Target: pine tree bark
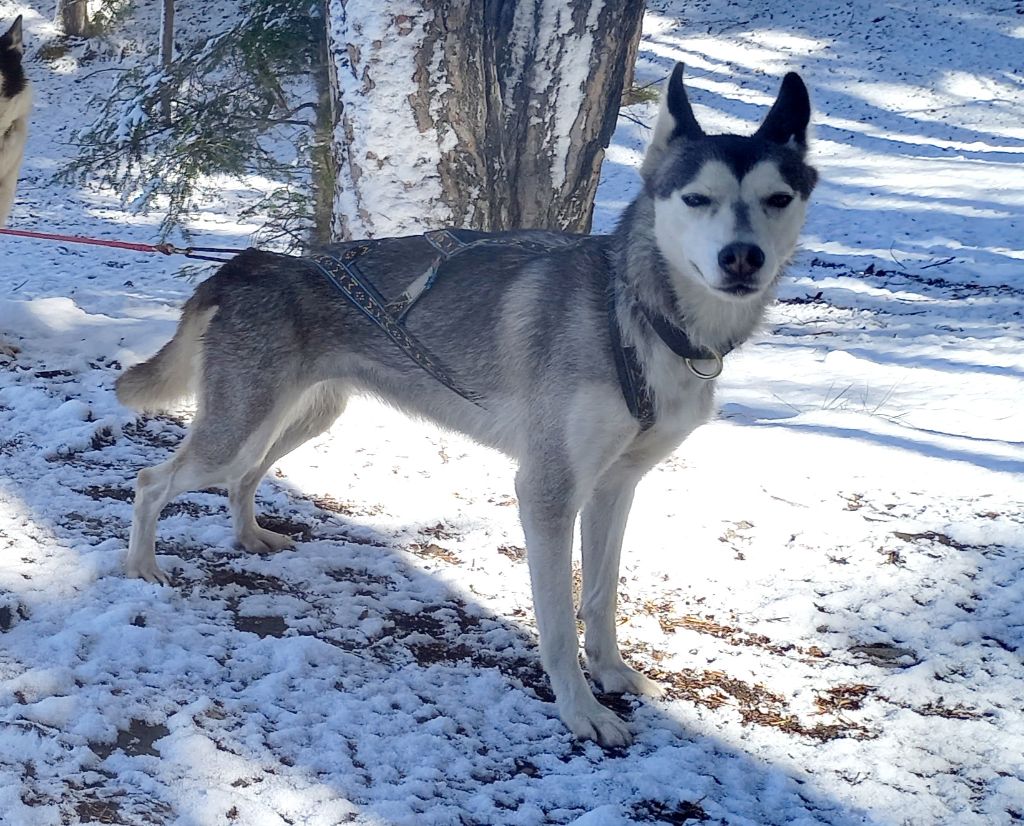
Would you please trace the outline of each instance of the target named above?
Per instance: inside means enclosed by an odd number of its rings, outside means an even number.
[[[586,232],[590,227],[601,162],[615,126],[627,63],[634,58],[644,6],[638,0],[327,0],[327,15],[337,121],[333,138],[338,172],[335,202],[335,232],[342,237],[419,232],[432,226],[451,225],[492,230],[526,227],[555,228]]]
[[[165,72],[170,72],[174,59],[175,10],[174,0],[162,0],[160,59],[161,65]],[[171,89],[166,85],[161,94],[161,116],[165,124],[171,124]]]
[[[337,93],[337,73],[332,61],[327,26],[320,30],[316,47],[318,58],[315,63],[321,70],[314,71],[317,97],[315,135],[311,153],[313,184],[313,225],[311,229],[311,241],[316,245],[330,243],[334,234],[334,200],[336,183],[338,176],[337,168],[338,156],[333,143],[333,134],[339,119]],[[323,20],[328,20],[330,0],[321,0],[321,15]]]

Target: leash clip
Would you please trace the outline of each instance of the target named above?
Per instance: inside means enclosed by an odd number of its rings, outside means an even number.
[[[714,351],[709,351],[714,362],[712,370],[708,372],[703,372],[695,367],[692,359],[688,358],[684,359],[686,365],[693,375],[703,380],[708,381],[715,379],[722,373],[723,367],[723,360],[721,355]]]

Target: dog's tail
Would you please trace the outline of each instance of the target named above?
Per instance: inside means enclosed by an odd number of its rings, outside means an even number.
[[[152,358],[125,371],[116,381],[116,395],[121,403],[138,411],[163,409],[194,393],[202,355],[203,336],[218,306],[210,301],[202,286],[185,304],[180,322],[173,338]]]

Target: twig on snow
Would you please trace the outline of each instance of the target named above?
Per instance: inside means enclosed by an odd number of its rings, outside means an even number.
[[[934,261],[925,265],[920,268],[922,270],[927,269],[933,267],[938,267],[943,266],[952,262],[955,260],[955,256],[950,256],[946,258],[938,261]]]

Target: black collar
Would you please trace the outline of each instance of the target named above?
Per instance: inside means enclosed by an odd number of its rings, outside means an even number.
[[[685,330],[675,325],[664,316],[653,312],[647,307],[637,302],[644,317],[667,347],[679,357],[688,360],[719,360],[733,348],[731,344],[721,353],[717,353],[709,349],[699,347],[692,343]]]
[[[630,412],[639,423],[643,432],[655,424],[654,394],[646,381],[635,347],[623,344],[621,330],[617,313],[617,297],[619,291],[613,281],[609,288],[608,312],[611,341],[622,393]],[[705,380],[711,380],[719,375],[722,365],[722,358],[734,348],[733,344],[728,344],[721,353],[693,344],[686,332],[659,313],[655,313],[638,301],[634,300],[644,318],[662,341],[672,352],[684,360],[687,368],[696,376]],[[715,369],[708,374],[698,370],[693,366],[692,361],[715,361]]]

